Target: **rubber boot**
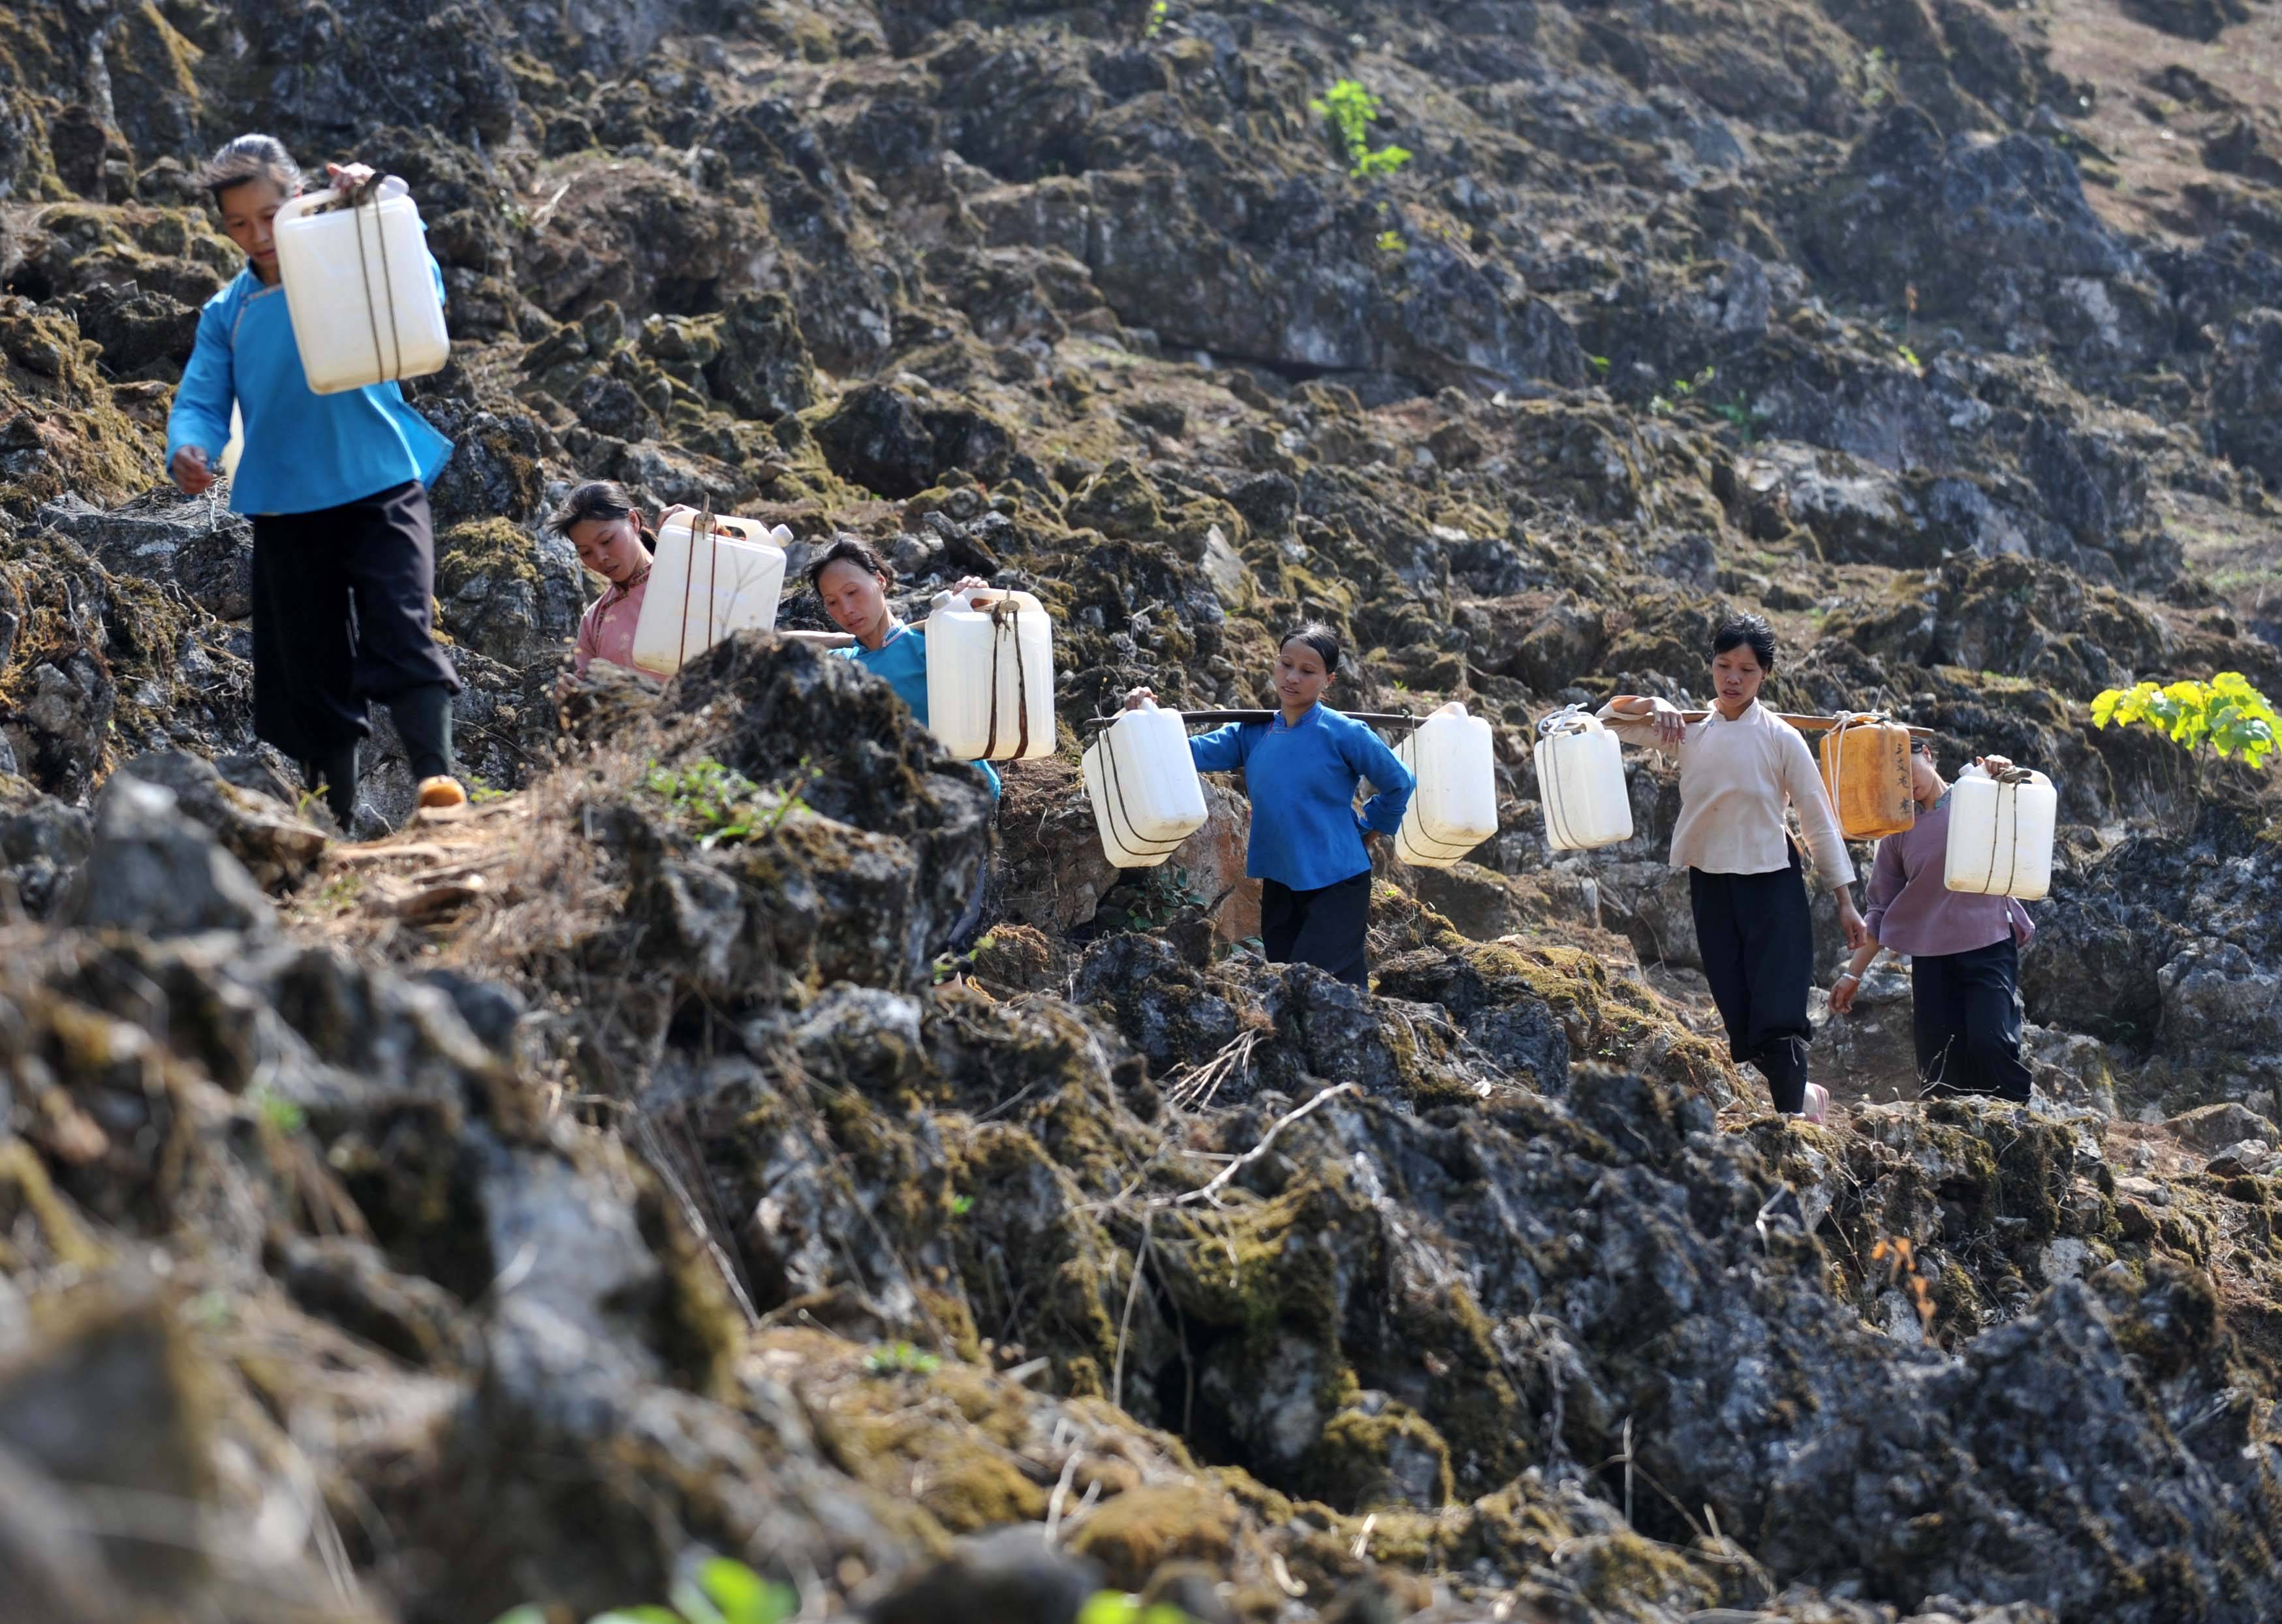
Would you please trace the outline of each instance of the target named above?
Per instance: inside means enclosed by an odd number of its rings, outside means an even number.
[[[425,809],[462,805],[467,798],[464,789],[452,774],[451,694],[443,685],[434,684],[407,689],[389,702],[399,732],[405,741],[411,770],[418,781],[417,804]]]
[[[327,806],[345,835],[352,829],[357,799],[360,773],[358,742],[353,739],[325,754],[302,763],[304,789],[313,793],[323,785]]]

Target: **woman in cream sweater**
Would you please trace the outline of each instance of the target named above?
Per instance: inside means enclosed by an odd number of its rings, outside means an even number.
[[[1743,614],[1719,626],[1712,644],[1713,707],[1702,721],[1688,725],[1680,711],[1661,699],[1624,698],[1603,708],[1600,717],[1622,739],[1673,752],[1680,766],[1681,810],[1673,832],[1669,862],[1688,870],[1693,913],[1704,970],[1737,1062],[1752,1062],[1766,1078],[1776,1110],[1821,1119],[1828,1093],[1807,1080],[1808,991],[1812,977],[1812,929],[1800,855],[1785,820],[1786,805],[1796,810],[1819,880],[1835,892],[1850,948],[1859,948],[1868,935],[1849,890],[1855,875],[1834,810],[1811,752],[1798,732],[1758,704],[1758,691],[1775,664],[1775,639],[1763,618]]]

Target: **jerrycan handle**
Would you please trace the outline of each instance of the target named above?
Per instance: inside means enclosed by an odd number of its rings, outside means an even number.
[[[308,214],[320,212],[345,201],[349,194],[338,189],[328,189],[304,193],[289,199],[280,206],[275,218],[275,224],[283,224]],[[408,186],[401,177],[392,175],[376,178],[370,199],[376,204],[408,195]]]

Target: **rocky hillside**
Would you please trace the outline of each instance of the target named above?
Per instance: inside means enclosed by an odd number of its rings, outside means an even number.
[[[527,1601],[558,1621],[664,1597],[695,1552],[725,1551],[798,1589],[808,1618],[1064,1624],[1093,1589],[1147,1589],[1196,1620],[2159,1624],[2282,1616],[2282,805],[2239,767],[2192,777],[2169,743],[2090,726],[2088,699],[2131,678],[2237,672],[2282,695],[2282,18],[2242,0],[1492,0],[827,1],[18,0],[0,27],[0,1589],[27,1618],[478,1624]],[[1618,692],[1700,692],[1708,627],[1729,606],[1776,622],[1784,707],[1888,706],[1936,729],[1944,760],[1995,750],[2053,774],[2067,827],[2024,977],[2038,1102],[1914,1104],[1905,979],[1882,971],[1816,1046],[1834,1122],[1779,1122],[1715,1042],[1684,896],[1662,865],[1678,791],[1653,758],[1632,763],[1636,840],[1581,859],[1546,849],[1527,745],[1546,710]],[[251,732],[246,526],[160,484],[164,417],[203,301],[238,268],[190,179],[205,150],[248,127],[409,180],[452,294],[454,363],[409,391],[459,447],[434,493],[470,809],[405,826],[411,781],[385,726],[354,830],[333,829]],[[1352,707],[1466,703],[1497,727],[1504,830],[1468,865],[1379,875],[1371,994],[1257,958],[1238,792],[1166,869],[1123,876],[1103,862],[1077,782],[1078,725],[1138,680],[1192,708],[1258,700],[1278,625],[1306,613],[1353,635]],[[966,571],[1036,592],[1055,613],[1062,755],[1010,768],[1001,808],[854,669],[765,636],[717,649],[664,688],[608,672],[555,703],[556,668],[592,583],[535,520],[570,480],[590,476],[887,548],[912,605]]]

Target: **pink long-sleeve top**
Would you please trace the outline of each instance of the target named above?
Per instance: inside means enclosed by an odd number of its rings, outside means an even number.
[[[579,626],[574,660],[576,672],[583,676],[594,660],[598,659],[634,669],[633,649],[635,633],[650,572],[646,570],[630,584],[613,584],[585,611]]]
[[[1947,955],[1993,945],[2010,935],[2024,945],[2036,932],[2025,907],[2015,898],[1948,890],[1944,883],[1951,800],[1946,791],[1931,807],[1921,807],[1911,829],[1880,841],[1866,895],[1864,920],[1873,936],[1883,948],[1912,957]]]

